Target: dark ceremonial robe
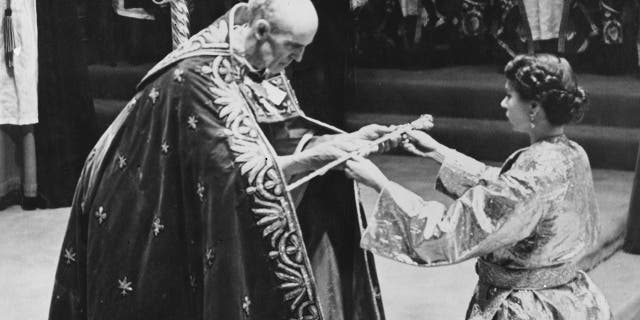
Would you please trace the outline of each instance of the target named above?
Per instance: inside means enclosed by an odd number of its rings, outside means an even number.
[[[543,52],[564,55],[573,55],[584,52],[589,44],[590,38],[598,33],[597,27],[590,17],[589,8],[587,7],[588,1],[582,0],[557,1],[541,0],[499,0],[498,5],[498,20],[492,28],[492,32],[498,43],[510,56],[525,53],[529,54]]]
[[[358,247],[361,227],[352,185],[336,172],[308,185],[297,209],[275,158],[277,153],[295,152],[316,141],[307,133],[320,132],[322,126],[303,115],[284,74],[263,82],[251,80],[242,59],[231,53],[229,26],[246,8],[239,4],[226,15],[194,37],[152,69],[142,82],[137,93],[99,141],[88,157],[76,191],[67,232],[64,239],[52,297],[49,319],[384,319],[372,258]],[[271,93],[265,97],[259,86]]]

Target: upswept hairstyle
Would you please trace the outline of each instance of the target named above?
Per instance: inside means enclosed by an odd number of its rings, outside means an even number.
[[[538,54],[536,55],[518,55],[507,64],[504,70],[505,75],[514,90],[525,100],[535,100],[540,102],[549,122],[556,126],[579,122],[585,114],[588,99],[585,90],[578,86],[576,76],[567,60],[550,54]]]

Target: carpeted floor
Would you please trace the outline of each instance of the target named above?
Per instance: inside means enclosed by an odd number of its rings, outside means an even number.
[[[68,208],[25,212],[14,206],[0,213],[0,289],[0,320],[42,320],[46,319],[55,269],[69,212]],[[472,260],[453,266],[426,269],[403,265],[383,259],[377,259],[382,292],[387,317],[391,320],[418,319],[463,319],[467,302],[472,293],[476,279]],[[619,320],[632,320],[640,304],[640,294],[637,290],[640,285],[640,257],[618,253],[591,271],[594,281],[602,288]],[[603,234],[612,240],[624,224],[633,174],[627,171],[595,170],[594,176],[600,208],[603,214]],[[397,156],[379,156],[374,160],[390,177],[427,198],[445,200],[445,196],[434,193],[432,183],[438,168],[433,162],[416,158]],[[376,197],[370,189],[363,189],[363,199],[367,210],[371,209]]]

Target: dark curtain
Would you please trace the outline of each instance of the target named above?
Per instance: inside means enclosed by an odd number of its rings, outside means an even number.
[[[322,121],[341,127],[344,122],[346,108],[350,101],[349,92],[353,92],[352,64],[349,58],[353,44],[353,26],[351,13],[348,1],[326,1],[318,0],[313,2],[319,16],[319,28],[312,44],[308,46],[301,63],[296,63],[290,68],[292,83],[302,108],[307,115]]]
[[[93,104],[89,91],[88,73],[84,53],[80,45],[80,33],[75,1],[67,0],[37,0],[37,13],[39,64],[38,92],[39,98],[39,122],[35,129],[37,161],[37,176],[39,193],[46,201],[48,207],[70,206],[78,178],[85,159],[92,145],[95,141]]]

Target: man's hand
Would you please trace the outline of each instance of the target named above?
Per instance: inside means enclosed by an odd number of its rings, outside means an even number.
[[[279,164],[287,176],[291,176],[295,174],[316,170],[324,165],[349,153],[360,150],[366,150],[370,143],[370,141],[359,139],[347,134],[343,135],[336,135],[331,140],[324,142],[298,153],[290,155],[277,157]]]
[[[354,132],[349,134],[356,138],[373,141],[389,133],[393,132],[393,128],[388,126],[384,126],[376,124],[372,124],[365,126]]]
[[[361,139],[366,140],[373,141],[380,138],[385,135],[392,133],[396,128],[393,126],[384,126],[376,124],[372,124],[363,127],[357,131],[350,134],[352,136]],[[383,153],[388,151],[398,146],[402,138],[398,135],[397,137],[393,137],[368,152],[363,154],[365,157],[371,153]]]

